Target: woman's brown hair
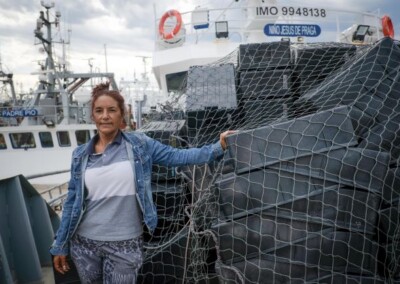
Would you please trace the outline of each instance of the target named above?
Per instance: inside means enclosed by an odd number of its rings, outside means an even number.
[[[104,83],[101,83],[95,86],[92,91],[91,101],[91,105],[92,111],[93,112],[95,102],[96,102],[99,97],[104,95],[112,97],[113,99],[117,101],[119,109],[120,109],[122,117],[126,116],[125,115],[125,108],[124,99],[120,92],[116,90],[109,90],[110,82],[108,81]]]

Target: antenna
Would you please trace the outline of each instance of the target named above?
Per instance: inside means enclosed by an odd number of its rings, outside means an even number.
[[[107,57],[107,53],[106,44],[104,44],[104,48],[105,60],[106,73],[108,73],[108,66]]]
[[[145,78],[146,78],[147,74],[147,71],[146,66],[147,68],[146,64],[147,66],[146,62],[147,64],[146,60],[152,57],[146,56],[136,56],[134,57],[141,58],[142,58],[142,60],[144,67],[144,72],[142,73],[142,77]]]
[[[90,68],[90,73],[94,72],[93,71],[93,62],[94,58],[91,57],[91,58],[86,59],[88,60],[88,64]],[[90,79],[91,84],[91,88],[93,88],[93,78]]]

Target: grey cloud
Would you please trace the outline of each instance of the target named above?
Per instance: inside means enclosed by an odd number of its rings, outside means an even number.
[[[93,7],[88,4],[82,7],[74,3],[74,5],[71,4],[67,9],[72,10],[69,13],[69,18],[74,17],[84,18],[80,20],[69,21],[72,29],[72,44],[77,45],[79,49],[88,48],[93,45],[101,47],[106,42],[108,46],[116,48],[125,49],[130,47],[135,50],[150,50],[154,47],[148,43],[154,38],[154,25],[153,21],[154,17],[152,4],[148,0],[132,1],[122,1],[124,0],[109,1],[101,0],[101,4],[105,7],[106,12],[102,11],[95,12]],[[96,18],[106,15],[119,20],[119,24],[124,23],[124,28],[118,31],[108,32],[106,28],[101,29],[101,20],[98,27],[92,28],[87,25],[81,25],[87,20],[93,17],[94,14]],[[92,14],[88,19],[87,14]],[[79,12],[75,7],[79,6]]]
[[[126,22],[128,28],[140,27],[141,28],[148,28],[153,22],[154,17],[153,12],[153,6],[151,1],[145,0],[128,1],[124,0],[115,0],[113,1],[101,0],[102,4],[109,10],[112,15],[118,18],[123,18]]]
[[[37,5],[38,1],[26,0],[15,0],[11,1],[7,0],[0,0],[0,9],[3,10],[7,10],[28,11],[32,11]]]
[[[107,14],[107,12],[99,9],[92,4],[92,1],[80,0],[75,0],[73,1],[65,1],[58,5],[59,9],[61,9],[62,14],[62,18],[66,21],[67,24],[74,25],[83,24],[84,22],[94,18],[98,18],[100,16]]]

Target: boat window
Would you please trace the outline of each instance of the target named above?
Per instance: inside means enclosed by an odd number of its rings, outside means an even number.
[[[168,92],[176,91],[175,92],[183,91],[186,89],[186,85],[187,71],[182,71],[184,72],[180,72],[168,74],[166,76],[166,80],[167,88]]]
[[[58,131],[57,134],[58,141],[60,146],[63,147],[71,146],[70,138],[69,135],[68,131]]]
[[[47,148],[54,147],[53,140],[50,132],[39,132],[39,136],[41,144],[41,145],[43,148]]]
[[[6,142],[5,144],[5,139],[3,135],[4,134],[0,134],[0,150],[5,149],[7,149]]]
[[[11,143],[13,148],[17,149],[22,148],[26,149],[29,148],[34,148],[36,147],[35,140],[33,134],[34,133],[27,132],[25,133],[12,133],[8,136],[10,136]]]
[[[89,130],[78,130],[75,132],[77,141],[77,145],[81,145],[87,143],[90,139],[90,134]]]

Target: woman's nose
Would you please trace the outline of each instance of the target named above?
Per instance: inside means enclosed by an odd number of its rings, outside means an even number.
[[[104,111],[102,114],[102,118],[104,119],[108,119],[110,116],[108,111]]]

